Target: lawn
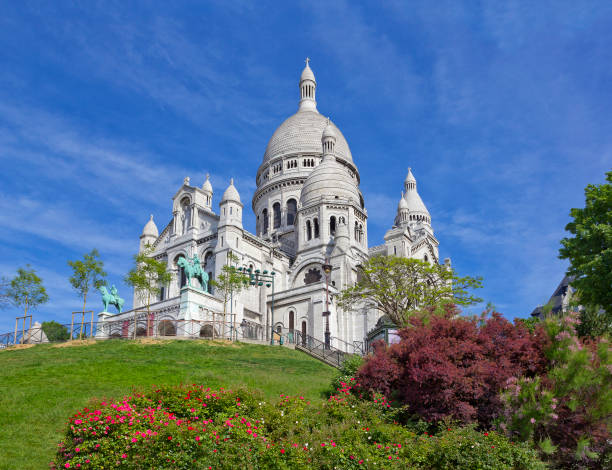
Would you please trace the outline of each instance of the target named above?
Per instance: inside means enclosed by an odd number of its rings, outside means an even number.
[[[249,344],[175,340],[151,342],[139,342],[110,340],[83,344],[65,343],[58,345],[40,345],[25,349],[0,350],[0,469],[40,469],[47,468],[62,434],[67,417],[86,405],[91,398],[117,398],[130,393],[133,388],[147,388],[154,384],[204,384],[208,386],[229,388],[243,386],[259,390],[272,401],[282,394],[303,395],[314,401],[324,399],[323,394],[335,374],[336,370],[300,352],[284,348]]]

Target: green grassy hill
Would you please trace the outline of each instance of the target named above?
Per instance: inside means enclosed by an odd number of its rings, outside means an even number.
[[[245,344],[204,341],[182,341],[178,340],[141,342],[111,340],[103,342],[78,342],[55,345],[40,345],[24,349],[0,350],[0,470],[44,469],[52,459],[68,416],[85,406],[91,398],[118,398],[130,393],[133,388],[147,388],[154,384],[204,384],[208,386],[229,388],[244,386],[262,391],[270,400],[275,400],[282,393],[293,395],[300,394],[314,401],[321,399],[336,370],[300,352],[284,348]]]

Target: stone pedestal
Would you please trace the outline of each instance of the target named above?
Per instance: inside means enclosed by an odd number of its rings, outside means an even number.
[[[200,334],[200,329],[204,321],[211,321],[213,316],[211,312],[220,312],[223,308],[223,303],[218,299],[198,288],[185,286],[181,289],[180,302],[180,318],[185,322],[184,335],[198,337]]]
[[[110,313],[106,312],[99,312],[98,315],[98,319],[95,338],[98,339],[108,339],[110,335],[110,326],[108,323],[114,315]]]

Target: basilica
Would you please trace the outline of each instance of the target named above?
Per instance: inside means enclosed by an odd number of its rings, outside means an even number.
[[[149,307],[167,327],[173,322],[209,321],[224,310],[231,313],[230,321],[247,328],[253,336],[265,340],[274,332],[293,332],[323,340],[326,328],[336,347],[346,350],[347,346],[362,341],[375,326],[382,313],[357,307],[349,311],[337,308],[335,299],[340,290],[357,282],[360,265],[371,256],[381,254],[417,258],[438,264],[438,242],[434,235],[430,215],[417,190],[417,183],[410,169],[403,183],[403,194],[398,204],[395,220],[391,220],[382,245],[368,246],[367,205],[360,189],[360,174],[347,141],[338,127],[318,111],[316,97],[317,82],[307,60],[299,81],[299,103],[297,111],[280,125],[269,140],[256,176],[256,188],[250,205],[257,219],[254,233],[243,227],[244,204],[232,180],[223,192],[218,208],[213,206],[213,187],[208,175],[201,186],[186,178],[173,197],[171,220],[160,232],[151,215],[140,237],[140,251],[150,244],[155,258],[166,263],[174,278],[168,285],[162,286],[159,299]],[[274,282],[245,289],[232,296],[229,307],[211,285],[188,284],[184,270],[178,263],[181,258],[192,259],[198,257],[203,271],[214,281],[227,263],[251,272],[274,273]],[[144,300],[134,291],[134,309],[142,309]],[[185,330],[184,334],[198,335],[199,330]],[[129,318],[131,311],[113,317]]]

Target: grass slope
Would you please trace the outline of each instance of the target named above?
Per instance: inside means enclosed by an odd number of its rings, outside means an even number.
[[[282,393],[305,396],[314,401],[323,399],[323,392],[335,374],[334,369],[300,352],[284,348],[245,344],[230,344],[206,341],[179,341],[138,342],[111,340],[74,346],[40,345],[31,348],[0,351],[0,469],[45,469],[53,456],[67,418],[88,403],[91,398],[118,398],[130,393],[133,387],[147,388],[154,384],[204,384],[208,386],[232,388],[242,386],[260,390],[272,401]]]

